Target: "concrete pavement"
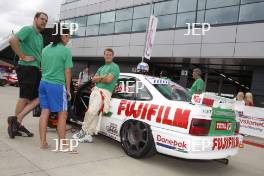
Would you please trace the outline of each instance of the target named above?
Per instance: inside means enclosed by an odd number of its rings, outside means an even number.
[[[18,94],[18,88],[6,86],[8,87],[0,87],[0,172],[0,176],[85,176],[113,176],[143,176],[148,175],[157,176],[161,175],[172,176],[181,176],[194,175],[209,176],[213,175],[222,176],[253,176],[264,176],[264,170],[263,166],[264,160],[264,150],[262,149],[247,145],[240,150],[239,154],[230,159],[229,165],[225,165],[214,161],[195,161],[179,159],[157,154],[155,157],[139,160],[128,157],[121,148],[120,144],[104,136],[96,136],[95,143],[89,144],[80,144],[77,150],[79,154],[56,153],[51,150],[55,149],[55,143],[52,139],[57,138],[55,131],[48,131],[48,141],[51,146],[49,150],[43,150],[39,149],[38,128],[38,118],[34,118],[31,113],[25,118],[24,125],[35,133],[34,138],[20,137],[13,139],[9,139],[7,132],[7,125],[6,118],[14,112],[15,105]],[[68,130],[67,135],[69,139],[72,134]]]

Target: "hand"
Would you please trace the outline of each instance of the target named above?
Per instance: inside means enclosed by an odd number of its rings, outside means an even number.
[[[24,57],[23,61],[30,62],[34,61],[35,59],[35,57],[31,56],[25,56],[25,59]]]
[[[94,76],[92,79],[92,80],[94,83],[98,83],[101,79],[101,77],[99,76]]]
[[[67,100],[70,101],[72,97],[71,98],[71,94],[70,91],[67,91]]]

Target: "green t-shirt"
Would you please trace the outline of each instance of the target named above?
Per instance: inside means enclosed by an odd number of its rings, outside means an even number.
[[[35,60],[31,62],[27,62],[22,60],[19,60],[18,64],[28,66],[33,66],[38,67],[40,66],[41,54],[43,47],[43,39],[42,35],[38,32],[36,30],[33,26],[25,26],[19,31],[14,35],[19,39],[20,43],[20,50],[27,56],[34,56],[35,58]]]
[[[192,95],[199,91],[202,92],[204,92],[204,81],[200,78],[198,78],[193,84],[191,88],[191,93]]]
[[[54,46],[51,44],[47,46],[43,49],[41,62],[42,72],[42,80],[45,81],[52,83],[63,84],[65,85],[66,81],[65,77],[65,73],[64,73],[66,68],[72,68],[73,66],[72,59],[72,55],[70,49],[64,46],[64,45],[60,43]]]
[[[113,62],[110,64],[106,64],[98,69],[96,73],[96,75],[100,76],[104,76],[110,74],[111,74],[115,77],[114,78],[112,82],[107,84],[105,83],[100,82],[96,84],[96,87],[101,88],[107,90],[112,93],[113,90],[115,86],[119,76],[120,72],[119,66],[115,63]]]

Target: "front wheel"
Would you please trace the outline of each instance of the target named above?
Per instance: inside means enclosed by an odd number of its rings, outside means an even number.
[[[155,154],[156,152],[155,145],[151,130],[148,124],[144,123],[140,121],[131,120],[127,122],[126,121],[121,130],[121,141],[122,147],[128,156],[130,156],[134,158],[140,158],[149,157]]]

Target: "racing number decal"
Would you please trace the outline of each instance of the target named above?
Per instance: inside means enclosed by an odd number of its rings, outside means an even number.
[[[120,115],[124,112],[124,115],[127,117],[139,118],[143,120],[153,121],[154,118],[156,123],[161,123],[167,125],[183,128],[187,129],[191,110],[184,110],[180,108],[175,109],[174,117],[169,119],[169,115],[171,111],[171,107],[167,106],[160,106],[155,104],[141,103],[135,108],[136,107],[136,103],[135,101],[133,102],[125,100],[121,100],[118,109],[117,114]]]

